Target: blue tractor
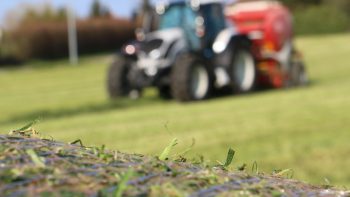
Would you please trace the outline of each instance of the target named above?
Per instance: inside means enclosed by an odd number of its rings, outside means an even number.
[[[201,100],[208,98],[217,90],[226,89],[236,93],[248,92],[254,89],[256,80],[256,67],[254,58],[251,51],[251,43],[248,37],[238,33],[233,25],[226,20],[224,13],[224,3],[219,0],[179,0],[168,2],[157,3],[156,10],[159,16],[159,25],[157,30],[140,36],[138,40],[124,46],[121,53],[116,57],[109,70],[107,84],[110,97],[115,98],[127,96],[139,97],[143,89],[152,86],[158,88],[160,96],[166,98],[173,98],[181,102]]]

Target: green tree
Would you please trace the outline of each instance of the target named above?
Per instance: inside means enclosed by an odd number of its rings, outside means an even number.
[[[143,0],[142,6],[142,10],[145,12],[150,11],[148,10],[152,10],[152,7],[149,0]]]
[[[281,2],[282,2],[288,6],[292,8],[297,8],[313,5],[320,5],[322,2],[322,0],[281,0]]]
[[[350,18],[350,0],[323,0],[323,1],[325,4],[335,8],[336,9],[340,11],[341,11],[345,12]]]
[[[20,15],[19,24],[22,24],[28,22],[47,21],[47,22],[64,21],[66,20],[66,10],[63,8],[55,9],[51,4],[47,3],[46,3],[39,6],[29,5],[25,6],[21,11],[21,14],[16,13],[14,13]]]
[[[106,6],[102,5],[99,0],[94,0],[91,6],[90,13],[90,17],[93,18],[106,17],[110,17],[111,15],[111,14],[109,10]]]

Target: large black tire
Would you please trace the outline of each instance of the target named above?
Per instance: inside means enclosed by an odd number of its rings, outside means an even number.
[[[171,86],[172,96],[177,100],[181,102],[203,100],[209,97],[213,88],[214,79],[213,68],[205,62],[199,58],[192,54],[181,54],[177,59],[172,69],[171,76]]]
[[[291,85],[294,86],[303,86],[308,85],[309,81],[305,66],[303,62],[298,60],[299,61],[294,61],[292,62],[291,75]]]
[[[234,93],[247,93],[255,90],[257,83],[257,72],[256,63],[253,55],[251,49],[249,42],[245,40],[235,40],[232,44],[231,48],[233,54],[231,63],[228,69],[229,74],[230,78],[230,87]]]
[[[114,61],[109,68],[108,72],[107,83],[107,88],[110,98],[114,98],[123,97],[129,96],[129,94],[131,90],[127,75],[130,68],[130,64],[129,60],[128,60],[122,56],[118,56]]]

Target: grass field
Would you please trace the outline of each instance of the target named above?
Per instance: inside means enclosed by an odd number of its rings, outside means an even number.
[[[224,160],[227,149],[232,146],[237,152],[234,165],[258,163],[260,171],[270,172],[275,169],[293,168],[295,178],[318,184],[325,184],[324,178],[328,179],[332,185],[350,186],[350,58],[350,34],[337,35],[299,38],[297,45],[304,52],[312,82],[309,87],[296,89],[267,91],[243,96],[233,96],[214,99],[200,103],[180,104],[173,101],[163,101],[157,98],[156,92],[152,89],[148,91],[143,99],[135,101],[123,100],[112,102],[108,99],[105,90],[105,77],[107,66],[112,61],[112,56],[104,55],[83,58],[79,67],[69,66],[66,61],[46,62],[33,62],[20,69],[0,69],[0,130],[2,134],[21,126],[27,122],[41,116],[44,120],[35,128],[45,135],[68,142],[79,138],[87,145],[99,145],[104,144],[108,147],[126,152],[135,152],[145,154],[159,154],[166,145],[175,137],[180,141],[179,149],[189,146],[193,137],[197,142],[192,152],[194,156],[200,154],[210,161]]]

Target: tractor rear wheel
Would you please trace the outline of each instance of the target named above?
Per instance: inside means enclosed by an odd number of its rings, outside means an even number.
[[[131,89],[130,84],[127,77],[130,67],[131,62],[124,57],[120,56],[118,56],[114,61],[109,68],[108,72],[107,83],[107,88],[110,98],[114,98],[123,97],[129,96]]]
[[[292,65],[291,82],[293,86],[303,86],[308,84],[309,82],[309,81],[305,67],[305,65],[300,61],[295,61],[297,62],[293,62]]]
[[[232,62],[228,70],[231,79],[230,84],[231,87],[235,93],[245,93],[253,91],[256,88],[257,71],[255,63],[255,60],[252,53],[251,54],[250,46],[248,43],[242,42],[238,42],[233,48],[233,53]]]
[[[194,55],[190,54],[183,54],[178,57],[172,70],[171,79],[171,89],[173,97],[177,100],[183,102],[190,101],[203,100],[209,97],[213,87],[214,75],[211,67],[199,58]]]

